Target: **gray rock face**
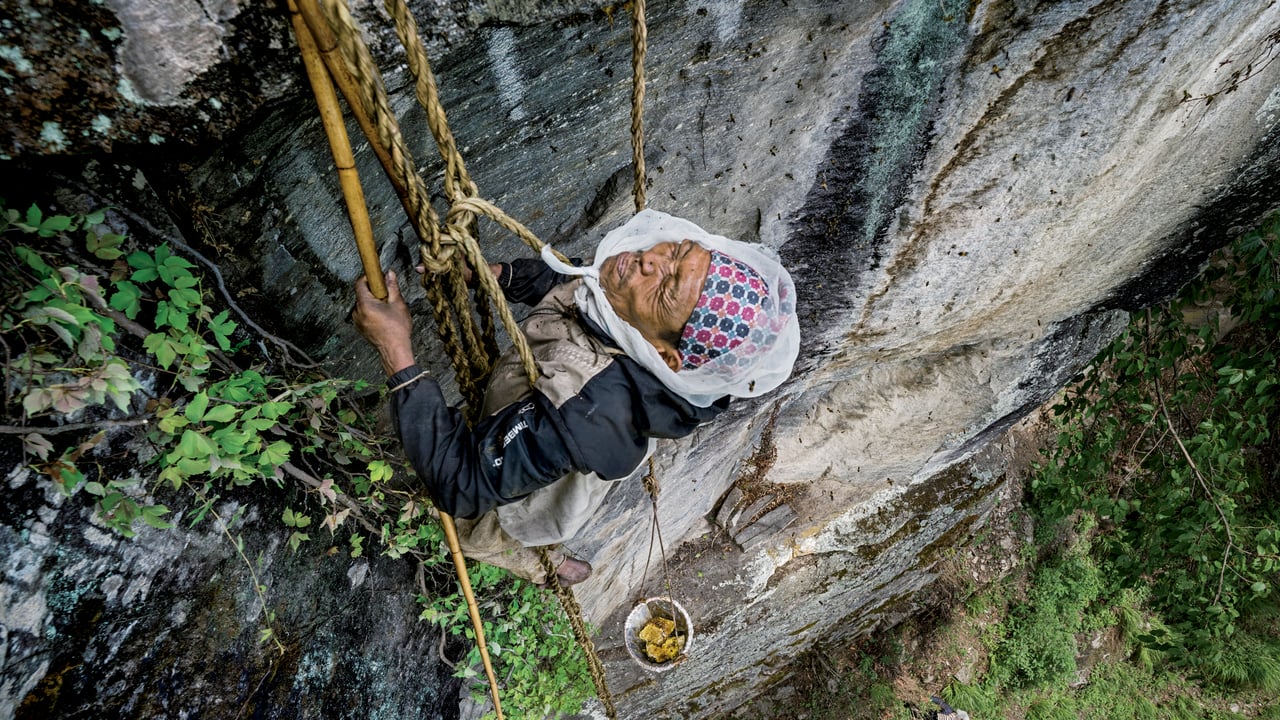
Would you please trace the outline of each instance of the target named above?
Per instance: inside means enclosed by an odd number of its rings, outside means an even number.
[[[999,487],[999,467],[962,463],[1075,374],[1134,310],[1165,296],[1188,278],[1212,249],[1280,203],[1280,64],[1266,62],[1280,50],[1280,6],[1222,0],[1157,4],[1118,0],[1047,3],[914,0],[786,3],[694,0],[651,8],[647,163],[650,205],[722,233],[778,247],[799,284],[804,348],[794,379],[770,398],[737,404],[724,418],[659,451],[660,521],[676,589],[695,618],[699,645],[685,666],[650,676],[626,659],[620,626],[634,599],[661,592],[658,552],[649,548],[649,509],[638,482],[622,482],[572,550],[591,560],[598,572],[578,593],[593,623],[623,717],[712,717],[729,711],[784,673],[789,659],[815,642],[848,639],[901,618],[939,554],[980,527]],[[230,283],[272,299],[253,308],[340,373],[375,377],[375,357],[343,321],[359,266],[313,105],[285,72],[283,23],[256,7],[208,4],[199,14],[184,6],[183,58],[159,69],[144,59],[159,48],[140,31],[103,51],[153,102],[180,106],[206,82],[239,90],[243,108],[271,105],[214,152],[190,151],[180,159],[134,154],[153,187],[203,200],[216,219],[174,210],[189,237],[235,248],[221,259]],[[568,254],[588,254],[599,236],[630,214],[627,20],[560,3],[550,19],[523,3],[492,3],[449,11],[423,5],[437,23],[438,75],[452,125],[481,192]],[[32,574],[25,562],[5,582],[7,654],[0,701],[14,703],[57,668],[12,657],[78,656],[46,625],[73,622],[50,603],[53,571]],[[385,265],[408,277],[416,253],[395,199],[366,148],[356,151]],[[413,624],[411,602],[386,599],[389,630],[419,639],[381,645],[351,626],[380,667],[402,667],[414,653],[433,658]],[[428,183],[439,188],[439,162],[400,69],[388,58],[396,106]],[[295,683],[363,671],[351,665],[297,662]],[[142,551],[200,567],[212,549],[177,550],[150,538]],[[250,15],[274,34],[268,51],[233,44]],[[40,546],[11,521],[5,547],[45,557],[62,539]],[[449,375],[426,320],[419,327],[422,357],[441,376]],[[121,607],[121,589],[162,577],[158,561],[124,579],[103,607]],[[502,260],[525,252],[516,242],[485,229],[489,257]],[[137,123],[190,121],[190,105],[131,115]],[[39,128],[11,128],[11,154],[31,154]],[[121,677],[119,715],[141,716],[136,687]],[[118,1],[108,5],[120,22],[155,11],[149,3]],[[35,72],[4,51],[5,72],[35,88]],[[389,563],[377,570],[397,592],[410,593],[404,569]],[[263,660],[246,649],[234,658],[250,677]],[[96,658],[116,653],[101,632],[89,642]],[[307,596],[351,593],[341,577]],[[158,671],[139,648],[135,673],[153,678]],[[80,576],[108,580],[102,571],[86,553]],[[212,612],[194,598],[183,613]],[[422,316],[421,290],[405,289]],[[126,605],[156,605],[142,592]],[[370,33],[385,54],[387,33]],[[233,71],[263,59],[246,77]],[[494,17],[513,24],[474,26]]]
[[[11,498],[0,516],[0,544],[6,549],[0,597],[0,716],[27,718],[68,717],[89,712],[96,717],[233,717],[240,713],[271,718],[447,717],[459,689],[450,668],[438,659],[443,649],[438,632],[418,620],[412,566],[383,558],[348,560],[346,553],[291,554],[267,513],[279,515],[278,505],[230,500],[216,503],[212,511],[226,521],[230,535],[243,539],[243,558],[219,523],[203,523],[194,530],[144,531],[129,541],[92,521],[80,498],[68,500],[20,466],[4,478],[6,497]],[[263,624],[263,597],[279,628],[289,628],[284,652],[258,640]],[[254,590],[255,580],[264,586],[261,598]]]

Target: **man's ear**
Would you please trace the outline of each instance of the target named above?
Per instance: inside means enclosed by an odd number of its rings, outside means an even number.
[[[660,356],[673,372],[679,372],[682,365],[682,357],[679,351],[675,348],[665,343],[655,345]]]

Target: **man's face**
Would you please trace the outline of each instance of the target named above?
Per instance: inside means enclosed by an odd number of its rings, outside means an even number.
[[[600,281],[610,303],[617,315],[634,327],[654,346],[673,370],[679,369],[680,356],[677,347],[682,331],[701,295],[711,259],[710,251],[690,239],[678,243],[670,242],[660,243],[642,251],[617,254],[606,259],[600,267]]]

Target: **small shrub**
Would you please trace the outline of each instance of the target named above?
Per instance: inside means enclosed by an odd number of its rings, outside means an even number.
[[[971,685],[958,682],[953,682],[944,689],[942,696],[953,708],[965,710],[973,718],[1003,718],[1001,697],[996,685],[988,680],[977,684]]]
[[[155,498],[186,493],[191,525],[212,518],[248,568],[262,608],[261,640],[284,652],[284,632],[276,628],[269,591],[232,528],[243,516],[244,504],[233,518],[220,518],[215,508],[222,495],[247,487],[280,491],[289,477],[304,476],[309,492],[304,502],[284,510],[280,519],[292,551],[300,551],[316,532],[345,533],[351,558],[360,556],[372,536],[386,556],[417,559],[440,588],[452,588],[452,562],[442,549],[443,533],[420,500],[391,482],[397,467],[406,472],[406,463],[390,452],[356,398],[366,383],[326,377],[287,367],[272,373],[227,310],[218,310],[197,267],[165,245],[146,250],[107,227],[105,211],[82,216],[48,215],[34,205],[23,214],[0,203],[0,268],[6,300],[0,310],[6,410],[29,426],[22,443],[33,468],[61,493],[93,505],[99,521],[126,537],[143,527],[169,529],[169,509]],[[471,579],[488,615],[486,634],[510,708],[529,718],[577,711],[592,688],[584,660],[553,597],[490,566],[475,564]],[[100,428],[114,425],[143,427],[153,452],[147,471],[153,478],[109,476],[90,456],[108,442]],[[423,616],[454,635],[473,635],[464,599],[455,591],[443,589],[424,599]],[[474,676],[479,654],[474,649],[459,674]],[[69,421],[87,428],[78,436],[62,432]]]
[[[1149,591],[1151,610],[1169,625],[1134,634],[1130,616],[1126,632],[1149,650],[1162,652],[1186,666],[1207,668],[1224,657],[1225,647],[1261,599],[1272,595],[1280,559],[1280,507],[1273,501],[1280,486],[1274,430],[1280,420],[1280,214],[1244,236],[1214,259],[1208,272],[1175,301],[1135,319],[1124,333],[1097,358],[1090,374],[1053,409],[1061,422],[1057,445],[1031,482],[1032,505],[1043,527],[1051,528],[1082,511],[1100,519],[1094,536],[1095,554],[1106,567],[1106,593],[1120,594],[1138,587]],[[1229,335],[1221,335],[1218,316],[1199,309],[1220,300],[1237,326]],[[1198,325],[1186,320],[1193,315],[1206,316]]]
[[[1088,556],[1074,549],[1039,568],[1034,574],[1026,602],[1011,609],[1006,636],[996,649],[992,659],[994,677],[1002,684],[1031,687],[1043,686],[1062,680],[1075,672],[1077,648],[1074,634],[1081,630],[1086,608],[1097,599],[1101,588],[1099,572]]]
[[[1037,697],[1028,704],[1026,715],[1027,720],[1078,720],[1077,703],[1069,694],[1062,692],[1055,692]]]
[[[1251,633],[1242,632],[1227,638],[1215,652],[1194,663],[1195,667],[1210,681],[1232,687],[1247,687],[1273,691],[1280,690],[1280,644]]]

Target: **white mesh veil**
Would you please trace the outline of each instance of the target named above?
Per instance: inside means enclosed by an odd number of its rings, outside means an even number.
[[[547,247],[542,253],[543,260],[559,273],[583,277],[584,282],[574,297],[579,309],[606,331],[628,355],[654,374],[669,388],[697,406],[706,407],[724,395],[746,398],[764,394],[779,386],[790,374],[799,351],[799,330],[795,310],[795,289],[790,276],[773,250],[762,245],[745,243],[709,233],[691,222],[655,210],[644,210],[605,236],[599,244],[593,264],[585,267],[572,267],[557,260]],[[753,330],[749,346],[754,352],[740,352],[745,344],[692,370],[672,371],[641,333],[616,315],[599,283],[599,268],[607,258],[620,253],[642,250],[662,242],[679,242],[686,239],[736,258],[751,266],[767,282],[774,311],[766,322]]]

